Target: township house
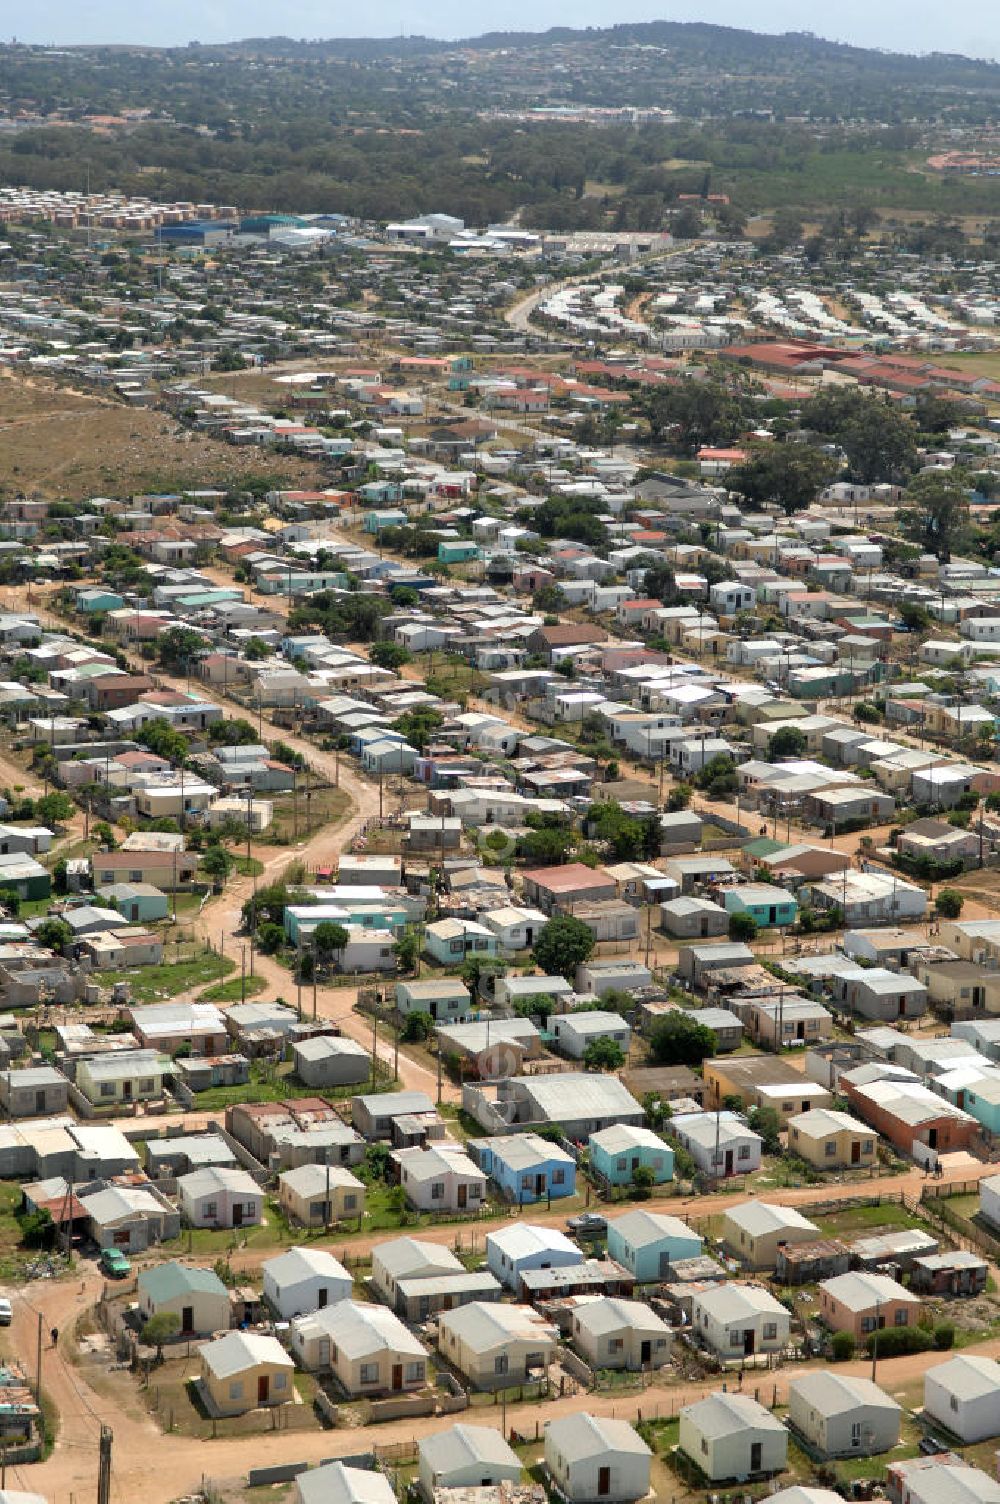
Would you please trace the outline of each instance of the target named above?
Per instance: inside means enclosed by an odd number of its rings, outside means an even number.
[[[308,1247],[296,1247],[265,1262],[262,1267],[264,1298],[277,1315],[284,1319],[324,1308],[350,1297],[353,1286],[352,1277],[333,1255],[323,1249]]]
[[[779,1249],[791,1244],[813,1241],[820,1237],[819,1229],[794,1208],[754,1201],[731,1208],[724,1216],[722,1235],[725,1248],[748,1268],[756,1270],[774,1270]]]
[[[924,1413],[965,1444],[974,1444],[1000,1435],[1000,1409],[997,1404],[1000,1393],[1000,1364],[989,1358],[961,1354],[928,1370],[924,1380]]]
[[[671,1265],[679,1261],[699,1256],[702,1251],[702,1239],[683,1220],[670,1215],[654,1213],[640,1208],[625,1213],[609,1222],[607,1241],[608,1256],[633,1274],[638,1283],[652,1283],[669,1277]]]
[[[255,1408],[285,1404],[294,1398],[294,1363],[275,1337],[240,1331],[234,1331],[201,1347],[201,1389],[209,1414],[227,1416],[243,1414]]]
[[[590,1136],[589,1145],[592,1168],[611,1185],[631,1185],[636,1169],[643,1168],[651,1170],[656,1184],[664,1183],[673,1179],[674,1151],[652,1130],[622,1123],[605,1129]]]
[[[440,1354],[479,1390],[497,1389],[526,1381],[533,1371],[542,1372],[554,1361],[558,1350],[558,1330],[530,1305],[472,1302],[458,1309],[443,1312],[438,1319],[438,1346]]]
[[[338,1165],[307,1163],[282,1173],[278,1176],[278,1198],[280,1207],[290,1219],[304,1226],[328,1225],[344,1218],[352,1218],[363,1214],[365,1203],[365,1185],[348,1170]]]
[[[820,1282],[818,1288],[820,1317],[832,1330],[849,1332],[858,1342],[862,1341],[872,1332],[889,1327],[904,1327],[915,1324],[917,1315],[922,1303],[919,1297],[888,1276],[862,1271],[854,1271]]]
[[[410,1391],[423,1387],[426,1379],[426,1351],[394,1314],[381,1306],[344,1300],[292,1320],[290,1331],[290,1347],[301,1367],[311,1372],[329,1369],[347,1395],[353,1397]]]
[[[438,1489],[495,1487],[504,1481],[519,1485],[522,1475],[522,1462],[500,1433],[494,1428],[458,1424],[446,1430],[423,1438],[418,1443],[419,1461],[418,1476],[425,1500],[436,1499]]]
[[[679,1448],[705,1478],[712,1482],[742,1481],[782,1471],[786,1467],[788,1434],[781,1422],[768,1410],[747,1395],[724,1393],[714,1394],[682,1409],[680,1413]]]
[[[180,1336],[198,1335],[205,1336],[228,1330],[230,1323],[230,1300],[228,1291],[214,1271],[172,1261],[141,1270],[136,1278],[139,1310],[145,1321],[162,1314],[176,1315],[180,1320]]]
[[[458,1211],[483,1206],[487,1195],[488,1177],[476,1166],[462,1147],[439,1142],[395,1151],[391,1159],[398,1169],[402,1186],[408,1202],[418,1210],[435,1211]]]
[[[262,1217],[264,1196],[256,1181],[244,1170],[221,1166],[208,1166],[178,1178],[177,1185],[180,1207],[187,1224],[193,1227],[236,1227],[259,1224]]]
[[[593,1370],[616,1369],[635,1371],[661,1367],[670,1360],[671,1352],[671,1329],[645,1302],[597,1296],[580,1296],[573,1305],[572,1324],[573,1345]]]
[[[591,1504],[606,1499],[616,1504],[630,1504],[647,1496],[650,1489],[651,1451],[628,1422],[581,1412],[557,1418],[545,1427],[544,1464],[559,1493],[571,1504]]]
[[[494,1181],[507,1201],[521,1205],[547,1199],[569,1196],[575,1193],[576,1161],[570,1154],[555,1144],[533,1133],[502,1135],[471,1141],[468,1146],[483,1172]]]
[[[744,1359],[758,1354],[781,1351],[789,1340],[790,1318],[788,1310],[761,1286],[727,1283],[706,1289],[692,1299],[691,1328],[700,1341],[724,1360]]]
[[[714,1178],[724,1178],[749,1173],[760,1167],[763,1142],[760,1136],[750,1129],[739,1114],[723,1111],[716,1113],[679,1113],[671,1119],[671,1130],[678,1141],[691,1155],[699,1172]]]
[[[870,1380],[823,1370],[803,1375],[789,1382],[789,1425],[820,1455],[827,1458],[879,1454],[895,1446],[899,1442],[901,1411],[899,1404]]]
[[[502,1285],[517,1292],[522,1273],[529,1270],[554,1269],[579,1265],[584,1257],[582,1250],[557,1228],[520,1222],[501,1228],[487,1234],[486,1242],[488,1267]]]
[[[592,869],[580,863],[568,863],[562,866],[530,870],[523,874],[525,900],[550,915],[558,911],[572,912],[574,904],[612,901],[618,896],[614,877],[601,869]]]
[[[401,1237],[376,1245],[372,1255],[373,1267],[372,1282],[375,1289],[393,1310],[400,1310],[400,1282],[419,1282],[439,1279],[464,1273],[464,1267],[453,1252],[445,1246],[408,1237]]]
[[[877,1162],[877,1137],[867,1125],[848,1114],[830,1109],[821,1109],[788,1119],[788,1145],[790,1150],[818,1168],[839,1169],[848,1167],[869,1168]]]

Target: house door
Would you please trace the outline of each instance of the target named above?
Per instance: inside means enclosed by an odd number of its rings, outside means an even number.
[[[641,1343],[640,1356],[640,1360],[643,1365],[648,1364],[651,1359],[651,1341],[646,1340]]]
[[[897,1015],[899,1017],[905,1017],[905,1013],[906,1007],[905,998],[900,998],[898,1002]]]
[[[598,1487],[597,1491],[600,1496],[606,1496],[610,1493],[611,1485],[611,1471],[609,1467],[601,1466],[598,1472]]]
[[[744,1356],[752,1356],[755,1350],[755,1330],[751,1328],[744,1330]]]
[[[734,1157],[732,1149],[725,1151],[725,1174],[727,1177],[732,1175],[734,1170]]]
[[[325,1287],[321,1287],[318,1291],[318,1308],[325,1308],[328,1303],[328,1289]]]
[[[464,1209],[467,1204],[467,1186],[463,1183],[457,1187],[457,1204],[459,1209]]]
[[[241,1203],[234,1203],[232,1210],[232,1224],[234,1227],[241,1226],[243,1221],[243,1207]]]
[[[762,1443],[758,1442],[751,1443],[750,1454],[750,1470],[752,1474],[761,1471],[762,1465]]]
[[[318,1350],[318,1357],[319,1367],[324,1368],[329,1367],[330,1363],[330,1339],[327,1337],[319,1339]]]
[[[546,1190],[546,1177],[544,1173],[538,1173],[535,1178],[535,1192],[538,1196],[544,1194]]]
[[[258,1404],[266,1404],[269,1400],[269,1375],[261,1375],[258,1377],[257,1396]]]
[[[928,1134],[928,1147],[933,1150],[937,1150],[938,1136],[938,1130],[935,1128],[930,1128]]]
[[[851,1164],[858,1164],[860,1161],[860,1156],[861,1150],[860,1141],[852,1141],[851,1148]]]
[[[191,1333],[194,1329],[194,1315],[192,1306],[186,1306],[182,1308],[181,1319],[181,1333]]]
[[[776,906],[769,906],[769,918],[768,922],[770,926],[774,926],[776,924],[777,914]]]
[[[702,938],[707,938],[709,934],[709,928],[707,919],[703,918],[700,923],[700,934]]]
[[[127,1080],[122,1083],[122,1091],[123,1099],[127,1100],[131,1100],[132,1096],[132,1085],[131,1081]]]
[[[398,1391],[402,1389],[403,1385],[403,1370],[402,1365],[394,1365],[392,1369],[392,1387],[393,1391]]]
[[[805,1036],[805,1030],[803,1021],[798,1021],[796,1025],[796,1038],[799,1040],[804,1040]]]
[[[35,1109],[36,1113],[44,1113],[46,1110],[46,1095],[44,1090],[40,1090],[35,1092]]]

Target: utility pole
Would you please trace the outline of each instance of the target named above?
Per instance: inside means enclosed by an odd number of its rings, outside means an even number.
[[[100,1434],[99,1449],[99,1470],[97,1504],[110,1504],[111,1472],[111,1466],[113,1433],[110,1427],[102,1425]]]
[[[880,1301],[876,1299],[875,1310],[875,1324],[872,1335],[872,1366],[871,1375],[872,1383],[876,1383],[877,1355],[879,1326],[880,1314]]]
[[[241,946],[241,1003],[245,1003],[246,999],[246,948]]]
[[[372,1079],[374,1084],[376,1076],[377,1046],[377,1003],[373,1003],[373,1026],[372,1049]]]
[[[42,1379],[43,1322],[43,1316],[40,1310],[37,1319],[36,1375],[36,1403],[41,1407]]]

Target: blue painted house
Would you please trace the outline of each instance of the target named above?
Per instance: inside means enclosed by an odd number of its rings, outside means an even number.
[[[656,1185],[673,1179],[674,1152],[653,1130],[628,1124],[615,1124],[590,1136],[589,1141],[591,1168],[611,1185],[631,1185],[636,1168],[643,1167],[652,1170]]]
[[[680,1260],[699,1256],[702,1251],[702,1239],[677,1217],[637,1209],[629,1212],[609,1223],[607,1243],[608,1256],[629,1270],[639,1283],[653,1283],[668,1277],[670,1266]]]
[[[456,539],[446,539],[438,543],[438,560],[443,563],[456,563],[465,562],[476,559],[479,554],[478,544],[470,540]]]
[[[77,591],[75,599],[75,604],[77,611],[87,614],[101,613],[113,610],[121,609],[124,605],[124,598],[112,591],[98,587],[86,587]]]
[[[487,1263],[490,1270],[501,1283],[511,1290],[518,1291],[521,1273],[533,1269],[545,1269],[577,1266],[585,1260],[582,1250],[557,1228],[519,1221],[486,1235]]]
[[[785,889],[774,885],[759,883],[750,883],[725,889],[724,902],[728,914],[746,913],[752,916],[759,928],[783,927],[795,924],[798,914],[798,907],[795,897]]]
[[[482,1170],[493,1179],[508,1202],[520,1205],[570,1196],[575,1193],[577,1167],[573,1156],[535,1133],[504,1135],[468,1142],[467,1148]]]

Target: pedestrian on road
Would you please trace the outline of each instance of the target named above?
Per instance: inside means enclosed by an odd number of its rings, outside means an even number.
[[[53,1348],[57,1347],[59,1333],[57,1327],[53,1327],[50,1332],[51,1344]]]

